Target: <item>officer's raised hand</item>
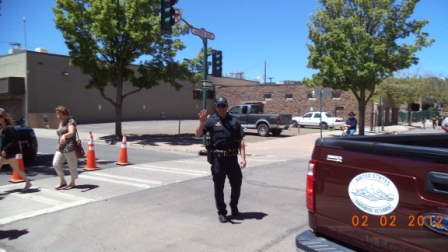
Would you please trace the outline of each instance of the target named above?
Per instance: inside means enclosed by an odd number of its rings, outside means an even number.
[[[200,123],[204,123],[209,119],[210,115],[207,115],[207,111],[205,109],[201,110],[198,114],[198,118],[199,116]]]
[[[203,134],[203,127],[205,123],[209,119],[210,115],[207,115],[207,111],[204,109],[198,113],[199,120],[199,124],[197,128],[196,127],[196,131],[195,135],[198,137],[202,136]]]

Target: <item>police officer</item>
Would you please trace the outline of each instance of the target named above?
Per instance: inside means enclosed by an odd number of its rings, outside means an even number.
[[[221,223],[227,222],[227,212],[226,205],[224,201],[224,187],[226,176],[228,177],[231,187],[230,203],[231,215],[234,217],[238,216],[238,203],[240,195],[242,180],[242,174],[241,169],[245,168],[246,164],[244,138],[244,132],[236,117],[234,117],[227,113],[228,105],[227,101],[224,97],[220,97],[215,102],[216,113],[210,116],[205,110],[200,111],[198,115],[199,119],[199,124],[196,130],[196,136],[199,137],[209,132],[211,141],[209,151],[213,152],[213,158],[211,161],[211,170],[213,178],[214,186],[215,203],[218,211],[218,218]],[[241,156],[240,163],[238,163],[238,150]]]

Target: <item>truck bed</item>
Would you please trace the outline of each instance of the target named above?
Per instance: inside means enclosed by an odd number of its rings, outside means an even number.
[[[345,137],[346,138],[325,138],[316,140],[312,158],[316,163],[314,167],[314,209],[309,210],[309,226],[315,235],[352,246],[358,251],[448,251],[448,134],[411,134]]]

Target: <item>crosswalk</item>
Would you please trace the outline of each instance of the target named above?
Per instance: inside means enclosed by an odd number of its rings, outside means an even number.
[[[21,193],[20,190],[24,184],[9,184],[0,186],[0,226],[11,222],[61,210],[102,200],[140,191],[190,180],[211,175],[210,166],[204,159],[204,157],[193,158],[155,162],[122,166],[100,170],[81,173],[77,181],[77,187],[71,190],[56,190],[52,188],[58,183],[58,178],[49,178],[33,181],[33,186],[29,193]],[[277,163],[285,160],[276,158],[260,157],[247,157],[248,168],[271,163]]]

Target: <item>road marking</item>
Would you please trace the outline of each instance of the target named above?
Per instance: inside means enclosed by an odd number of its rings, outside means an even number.
[[[151,186],[147,184],[141,184],[129,182],[112,179],[105,178],[93,176],[85,174],[82,174],[78,177],[94,180],[103,181],[107,182],[120,184],[127,185],[144,188],[151,188]]]
[[[209,172],[193,170],[182,169],[178,168],[172,168],[155,166],[145,165],[132,165],[127,167],[129,167],[129,168],[145,170],[150,170],[154,171],[172,173],[181,174],[195,176],[205,176],[210,174]]]
[[[95,201],[94,199],[84,199],[86,200],[62,204],[55,206],[39,210],[21,214],[15,215],[8,217],[0,219],[0,225],[2,225],[10,223],[14,221],[23,219],[33,217],[40,215],[54,212],[72,207],[86,204]]]
[[[195,164],[209,164],[205,162],[207,161],[205,160],[192,160],[188,159],[190,160],[177,160],[174,162],[184,163]],[[208,166],[210,165],[206,165]]]
[[[108,174],[95,172],[91,172],[93,173],[89,173],[89,175],[93,175],[106,177],[118,179],[129,180],[137,182],[140,182],[150,184],[155,184],[160,185],[163,183],[160,181],[150,180],[134,178],[132,177],[121,176]]]
[[[53,189],[53,190],[42,188],[38,186],[35,186],[33,185],[32,189],[36,188],[37,189],[46,194],[56,198],[61,198],[66,199],[72,201],[81,201],[86,199],[88,199],[84,197],[80,197],[69,193],[65,193],[67,192],[63,190],[59,190]]]
[[[38,195],[32,194],[14,194],[13,196],[27,199],[32,200],[36,202],[42,203],[44,204],[56,206],[62,204],[67,203],[65,202],[53,199],[51,199],[47,197],[43,197]]]

